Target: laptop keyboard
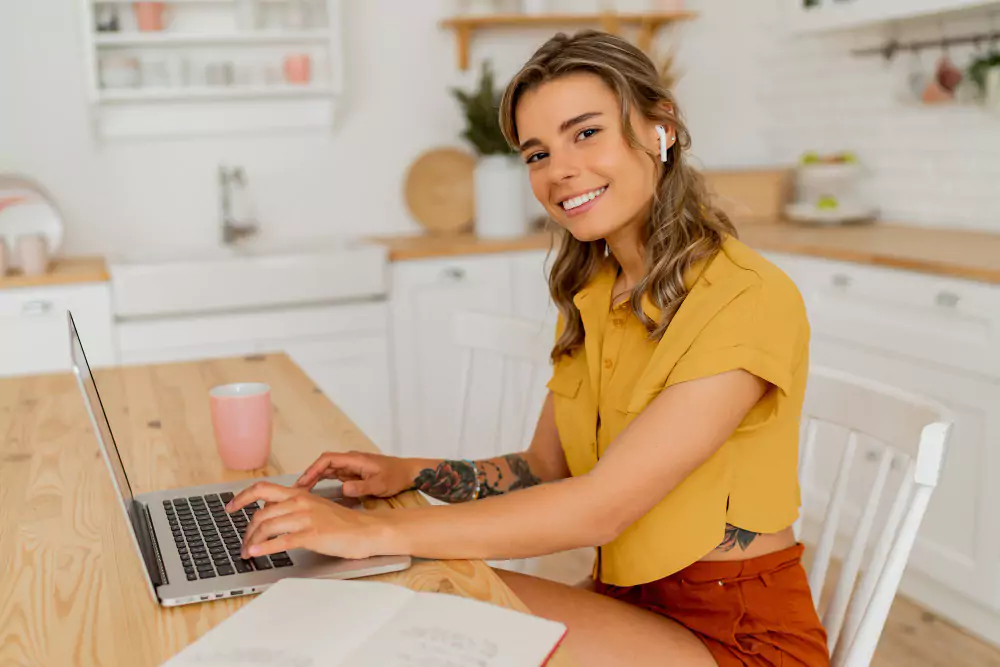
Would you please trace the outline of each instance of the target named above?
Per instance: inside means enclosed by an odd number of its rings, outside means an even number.
[[[275,568],[287,567],[293,564],[286,551],[245,560],[240,557],[241,544],[246,527],[260,506],[255,502],[232,514],[227,514],[223,506],[234,497],[232,493],[221,493],[163,501],[163,506],[188,580],[204,579]]]

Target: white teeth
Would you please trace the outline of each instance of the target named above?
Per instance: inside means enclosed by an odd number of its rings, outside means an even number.
[[[598,189],[562,202],[563,208],[568,211],[578,207],[594,199],[603,194],[607,187],[603,187]]]

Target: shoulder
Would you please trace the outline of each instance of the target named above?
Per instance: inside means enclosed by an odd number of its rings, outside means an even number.
[[[758,252],[737,239],[728,237],[701,277],[714,289],[728,290],[734,294],[733,299],[724,305],[725,309],[747,310],[747,316],[752,315],[755,324],[764,328],[800,325],[807,325],[806,308],[801,292],[792,279],[776,265]]]

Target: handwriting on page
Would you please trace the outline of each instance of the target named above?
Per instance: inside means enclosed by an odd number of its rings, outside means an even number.
[[[410,626],[398,634],[399,640],[393,651],[396,661],[393,665],[420,667],[489,667],[494,664],[494,659],[499,653],[499,647],[491,640],[437,627]]]

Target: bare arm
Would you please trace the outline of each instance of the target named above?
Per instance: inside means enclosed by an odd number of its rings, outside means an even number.
[[[520,493],[466,505],[444,508],[425,508],[386,513],[383,518],[388,525],[385,551],[432,558],[520,558],[610,542],[665,497],[670,491],[723,445],[770,385],[746,371],[737,370],[668,387],[618,436],[590,474],[524,490]]]
[[[473,500],[478,489],[478,499],[496,496],[568,477],[569,472],[561,447],[555,423],[551,394],[546,397],[530,446],[527,451],[471,462],[462,460],[420,459],[406,459],[415,488],[432,497],[451,503],[458,503]]]
[[[655,506],[679,483],[721,447],[769,387],[765,381],[745,371],[737,370],[666,387],[616,439],[590,473],[528,488],[475,502],[438,507],[355,512],[310,494],[306,491],[260,482],[240,493],[229,505],[230,511],[262,498],[269,505],[256,513],[245,536],[251,556],[302,547],[328,554],[355,558],[381,554],[404,554],[429,558],[460,559],[518,558],[535,556],[579,547],[606,544]],[[553,419],[549,399],[542,420]],[[543,479],[541,468],[533,474]]]

